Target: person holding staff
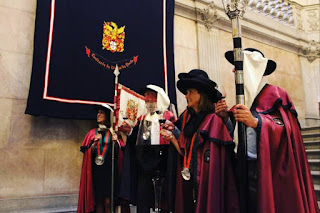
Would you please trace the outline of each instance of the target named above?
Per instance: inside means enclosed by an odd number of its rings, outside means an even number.
[[[304,146],[301,134],[297,113],[288,93],[282,88],[273,85],[267,84],[264,76],[270,75],[276,70],[277,64],[272,60],[265,58],[262,52],[253,48],[247,48],[243,50],[244,56],[243,65],[246,105],[240,104],[234,106],[231,110],[236,121],[242,122],[247,126],[248,182],[248,207],[250,213],[294,212],[299,213],[314,213],[319,212],[319,210]],[[229,51],[224,54],[226,58],[232,65],[234,62],[233,51]]]
[[[132,203],[137,205],[137,213],[149,213],[151,208],[155,208],[156,211],[169,212],[173,207],[174,184],[171,179],[175,180],[175,164],[171,163],[176,159],[176,153],[174,148],[169,141],[160,136],[161,122],[167,120],[176,121],[173,113],[168,110],[170,99],[161,87],[150,84],[140,89],[139,94],[144,95],[146,107],[146,114],[140,117],[135,127],[133,129],[125,120],[120,128],[128,133],[128,138],[125,149],[123,165],[123,171],[121,181],[120,193],[121,197],[128,200]],[[155,183],[155,180],[160,180],[160,183]],[[162,196],[156,199],[157,194]],[[155,190],[155,188],[161,190],[161,192]],[[157,208],[156,203],[159,204]],[[161,182],[163,179],[163,185]]]
[[[112,141],[118,141],[118,135],[112,131],[111,121],[113,109],[108,104],[103,104],[101,105],[97,105],[97,121],[99,128],[92,129],[88,132],[83,141],[80,149],[84,154],[81,173],[80,188],[78,206],[77,212],[79,213],[86,212],[107,213],[111,212],[110,204],[111,188],[111,159]],[[114,196],[116,197],[118,186],[118,182],[119,176],[117,166],[115,166],[115,192]],[[119,152],[121,152],[120,145],[119,143],[114,143],[119,146],[115,147],[116,160],[122,161],[117,157]]]

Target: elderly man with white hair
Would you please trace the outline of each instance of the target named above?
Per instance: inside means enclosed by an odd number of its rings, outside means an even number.
[[[161,128],[161,123],[166,120],[175,121],[175,117],[172,112],[167,110],[170,104],[169,98],[161,87],[154,85],[148,85],[140,89],[139,94],[144,95],[146,107],[146,114],[140,117],[137,124],[133,129],[125,120],[120,128],[128,134],[128,138],[125,150],[123,163],[121,183],[120,196],[137,206],[137,213],[150,212],[150,208],[155,208],[155,195],[153,182],[158,178],[163,178],[160,208],[162,212],[168,212],[172,207],[175,185],[170,181],[175,179],[175,159],[176,153],[174,147],[160,135]]]

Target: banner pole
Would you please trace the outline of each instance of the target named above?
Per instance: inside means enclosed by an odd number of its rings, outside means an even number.
[[[111,212],[114,213],[114,179],[115,161],[115,147],[116,141],[112,140],[112,163],[111,180]],[[114,111],[115,113],[116,109],[117,94],[118,88],[118,76],[120,73],[118,69],[118,66],[117,63],[114,71],[115,79],[115,84],[114,101]],[[116,114],[114,113],[113,120],[113,123],[117,122],[116,121]],[[116,133],[118,131],[118,127],[116,125],[114,128]]]

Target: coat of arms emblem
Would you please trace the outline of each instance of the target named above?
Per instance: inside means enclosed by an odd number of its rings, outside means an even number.
[[[138,102],[137,105],[134,100],[130,99],[129,99],[127,103],[126,114],[128,118],[128,119],[134,122],[137,118],[137,115],[139,106]]]
[[[102,49],[105,49],[111,51],[112,53],[117,52],[122,52],[124,51],[124,47],[125,31],[124,32],[125,26],[123,26],[119,28],[117,24],[113,22],[104,22],[103,29]]]

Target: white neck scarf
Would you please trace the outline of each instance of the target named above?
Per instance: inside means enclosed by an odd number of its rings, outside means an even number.
[[[151,121],[152,125],[151,123],[151,145],[159,145],[160,143],[160,130],[159,115],[157,113],[153,113],[152,115],[148,112],[145,117],[145,120],[150,121]]]
[[[250,108],[256,96],[266,83],[262,80],[267,64],[268,60],[261,55],[261,53],[255,51],[253,52],[247,51],[243,51],[244,55],[243,66],[244,84],[245,100],[245,105]]]

